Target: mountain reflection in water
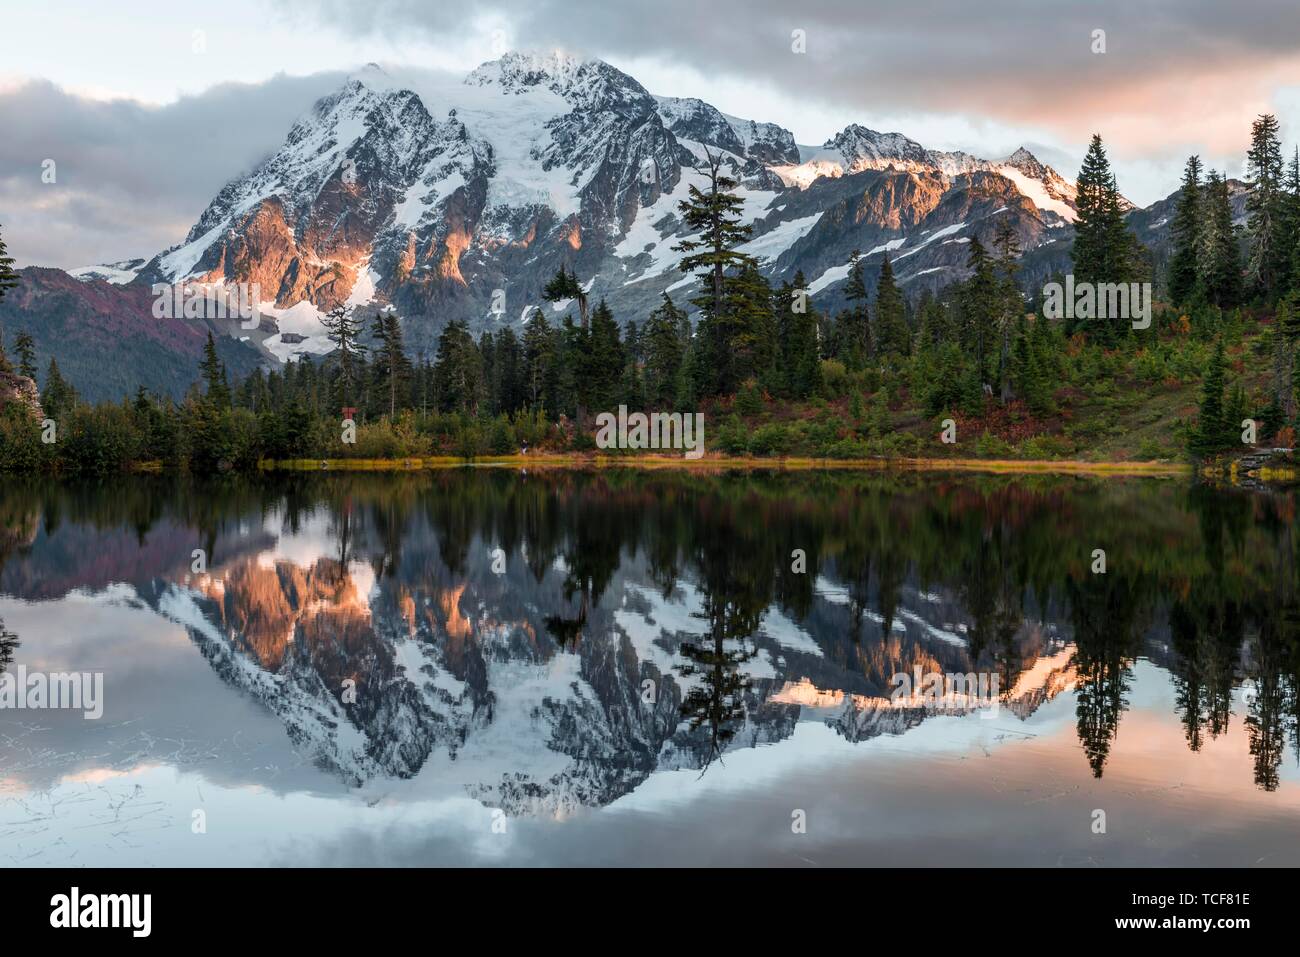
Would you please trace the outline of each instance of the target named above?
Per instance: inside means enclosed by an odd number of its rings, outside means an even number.
[[[456,470],[406,476],[297,476],[209,485],[136,478],[97,486],[6,483],[0,498],[0,666],[105,672],[105,717],[96,723],[62,712],[0,711],[0,829],[27,862],[280,863],[657,862],[664,827],[688,860],[862,863],[1295,863],[1300,652],[1294,499],[1152,481],[914,475]],[[921,672],[995,677],[998,714],[890,702],[893,675]],[[1097,807],[1146,830],[1100,844],[1089,825]],[[193,834],[194,811],[211,809],[210,834]],[[789,824],[796,809],[809,819],[805,843]],[[1106,550],[1106,573],[1092,573],[1093,549]],[[1161,820],[1201,829],[1176,839]]]

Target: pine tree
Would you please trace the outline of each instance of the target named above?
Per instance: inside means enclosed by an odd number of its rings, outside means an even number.
[[[700,293],[690,301],[702,312],[698,332],[706,358],[705,369],[710,372],[712,391],[733,391],[739,381],[733,357],[733,346],[738,338],[745,342],[752,332],[748,325],[749,317],[727,315],[726,271],[743,272],[746,268],[756,266],[756,260],[736,249],[749,238],[751,227],[739,220],[744,201],[734,192],[738,183],[721,172],[721,155],[706,151],[709,184],[707,193],[691,184],[688,199],[678,203],[684,224],[695,238],[683,240],[672,248],[685,254],[678,265],[681,272],[695,274],[701,284]],[[732,302],[750,301],[750,296],[732,296]]]
[[[1283,203],[1285,213],[1282,231],[1283,246],[1282,257],[1286,266],[1286,273],[1282,288],[1293,294],[1300,293],[1300,147],[1297,147],[1288,165]]]
[[[212,333],[209,330],[204,348],[204,357],[200,364],[200,368],[208,399],[219,409],[229,408],[231,404],[231,396],[224,364],[219,358]]]
[[[838,351],[847,368],[854,370],[861,369],[872,353],[871,329],[863,267],[859,251],[855,248],[849,258],[849,271],[844,293],[849,306],[840,325]]]
[[[820,348],[818,338],[818,315],[811,307],[810,298],[807,293],[807,283],[802,271],[797,271],[793,284],[785,283],[773,294],[773,310],[775,314],[785,393],[791,398],[805,398],[815,393],[821,386],[820,365]]]
[[[18,276],[13,267],[14,259],[7,254],[7,249],[1,233],[0,236],[0,299],[2,301],[7,291],[18,286]]]
[[[771,307],[771,288],[754,261],[745,264],[733,275],[729,275],[724,284],[725,301],[722,317],[712,326],[719,334],[727,350],[727,361],[719,371],[718,383],[723,392],[734,392],[743,383],[753,379],[766,388],[775,388],[774,376],[777,370],[777,342],[775,322]]]
[[[551,389],[555,347],[553,331],[541,309],[535,309],[526,324],[524,340],[525,388],[530,407],[535,410],[542,408]]]
[[[1052,392],[1049,379],[1040,357],[1040,350],[1035,347],[1026,317],[1022,314],[1018,319],[1010,366],[1010,377],[1017,394],[1036,415],[1049,415],[1053,410]]]
[[[1009,217],[1004,217],[999,222],[995,231],[994,248],[997,253],[996,268],[999,275],[1000,290],[997,320],[1000,344],[997,378],[999,385],[1000,400],[1004,405],[1010,400],[1012,388],[1011,374],[1013,330],[1018,322],[1023,325],[1025,312],[1024,303],[1016,277],[1021,267],[1017,261],[1021,251],[1019,238]]]
[[[1191,435],[1188,449],[1200,459],[1213,454],[1224,448],[1225,425],[1224,408],[1224,394],[1226,371],[1226,361],[1223,341],[1220,337],[1206,369],[1197,426]]]
[[[382,309],[374,318],[374,338],[378,342],[372,370],[375,394],[391,419],[395,418],[398,410],[409,402],[412,374],[411,364],[405,353],[400,319],[394,309]]]
[[[619,334],[619,326],[606,302],[602,299],[592,313],[591,320],[588,370],[583,384],[590,408],[600,410],[612,410],[617,404],[620,383],[623,378],[624,356]]]
[[[522,347],[519,339],[512,328],[506,327],[497,336],[495,377],[496,383],[495,406],[500,413],[513,414],[523,407],[525,401],[523,379],[523,364]]]
[[[896,283],[891,263],[886,253],[882,260],[876,292],[876,301],[874,306],[876,329],[875,338],[878,344],[877,354],[905,356],[911,352],[911,335],[906,319],[906,306],[901,292]]]
[[[1275,116],[1264,113],[1252,125],[1251,145],[1247,155],[1247,174],[1250,180],[1250,191],[1246,200],[1248,248],[1246,275],[1252,291],[1269,301],[1274,301],[1280,292],[1280,281],[1289,266],[1285,258],[1287,242],[1282,233],[1286,220],[1283,189],[1283,167],[1278,122]]]
[[[1187,161],[1171,228],[1174,240],[1174,248],[1168,268],[1168,293],[1172,302],[1181,306],[1190,302],[1197,289],[1198,270],[1197,265],[1203,225],[1202,167],[1198,156],[1192,155]]]
[[[32,339],[30,334],[24,333],[18,333],[18,337],[13,342],[13,351],[18,357],[18,376],[25,376],[31,380],[36,380],[36,344]]]
[[[649,315],[644,333],[645,351],[645,391],[647,401],[653,406],[661,408],[672,407],[680,387],[680,377],[687,343],[682,340],[681,332],[686,315],[674,305],[670,297],[664,292],[662,304]]]
[[[1000,290],[993,262],[977,235],[969,244],[967,266],[973,273],[963,286],[961,295],[962,313],[962,344],[974,358],[976,374],[981,385],[990,381],[990,356],[995,340],[994,332],[1000,310]]]
[[[51,358],[46,375],[45,387],[41,397],[41,405],[47,416],[55,419],[69,412],[76,405],[78,400],[76,391],[62,376],[56,360]]]
[[[580,316],[581,328],[585,331],[589,329],[588,296],[582,285],[578,280],[575,271],[566,271],[563,264],[543,289],[543,297],[547,302],[556,303],[572,300],[578,304]]]
[[[1221,308],[1231,308],[1241,301],[1241,269],[1236,234],[1232,222],[1232,211],[1227,182],[1217,171],[1212,170],[1207,174],[1204,192],[1204,206],[1198,263],[1200,283],[1208,302]]]
[[[334,393],[330,398],[337,409],[360,406],[360,385],[364,369],[364,349],[359,345],[360,321],[352,307],[340,305],[331,310],[321,321],[335,349],[333,355],[337,362],[337,370]]]
[[[1077,181],[1075,236],[1072,254],[1075,282],[1106,283],[1125,283],[1139,281],[1144,271],[1143,258],[1145,252],[1127,224],[1120,194],[1100,137],[1094,133]],[[1088,331],[1090,338],[1105,344],[1116,343],[1126,325],[1109,320],[1092,324]]]
[[[440,335],[434,369],[435,391],[442,411],[456,411],[477,415],[485,393],[485,387],[481,354],[466,325],[462,320],[452,319]]]

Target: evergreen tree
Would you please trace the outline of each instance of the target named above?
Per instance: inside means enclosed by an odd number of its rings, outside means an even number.
[[[1289,267],[1285,254],[1288,248],[1287,238],[1282,235],[1286,220],[1283,187],[1283,167],[1278,122],[1275,116],[1266,114],[1258,117],[1252,125],[1251,145],[1247,155],[1247,174],[1250,180],[1250,191],[1246,200],[1248,249],[1246,275],[1252,291],[1272,302],[1280,292],[1280,281]]]
[[[1204,191],[1204,210],[1198,259],[1198,271],[1201,286],[1208,302],[1221,308],[1230,308],[1238,304],[1241,298],[1241,269],[1236,235],[1232,222],[1232,212],[1227,181],[1212,169],[1207,175]]]
[[[447,412],[454,411],[477,415],[484,396],[484,380],[481,354],[466,325],[462,320],[452,319],[440,335],[433,374],[440,409]]]
[[[798,271],[792,284],[786,283],[774,294],[773,308],[776,315],[777,337],[779,342],[785,394],[793,398],[807,398],[821,387],[820,364],[820,350],[818,338],[818,316],[811,306],[804,274]]]
[[[41,397],[42,408],[48,417],[56,419],[72,410],[78,401],[76,391],[62,376],[56,360],[51,358],[46,375],[45,387]]]
[[[1004,217],[999,222],[995,230],[994,247],[997,254],[996,269],[999,275],[999,307],[997,321],[1000,344],[997,374],[1001,402],[1005,405],[1011,398],[1012,384],[1011,368],[1013,360],[1012,353],[1012,342],[1013,330],[1024,325],[1025,307],[1016,277],[1020,268],[1018,261],[1021,251],[1019,238],[1009,217]]]
[[[703,370],[710,372],[712,391],[733,391],[738,383],[734,345],[752,345],[751,315],[739,316],[728,315],[726,281],[728,269],[741,274],[747,267],[756,266],[756,260],[736,249],[749,238],[751,227],[741,222],[742,199],[734,192],[738,183],[721,172],[722,155],[706,151],[709,184],[707,193],[692,184],[687,199],[678,204],[684,224],[695,238],[682,240],[672,248],[685,254],[678,265],[681,272],[695,274],[701,284],[700,293],[690,301],[702,312],[697,336],[706,356]],[[752,302],[753,283],[748,279],[741,279],[747,288],[730,299],[733,304]]]
[[[1282,233],[1283,245],[1282,256],[1286,265],[1286,275],[1281,287],[1293,293],[1300,293],[1300,147],[1297,147],[1288,165],[1283,202],[1284,214]]]
[[[374,394],[391,419],[395,418],[398,410],[406,406],[410,398],[412,374],[411,364],[405,353],[400,320],[395,310],[387,308],[377,313],[374,319],[373,335],[377,343],[372,370],[374,389]]]
[[[725,300],[722,318],[713,324],[713,329],[721,335],[719,345],[725,348],[725,362],[719,370],[718,384],[723,392],[734,392],[742,383],[752,380],[769,389],[776,389],[777,357],[776,327],[771,307],[771,288],[755,262],[746,262],[735,274],[727,276],[724,284]]]
[[[591,322],[588,368],[583,382],[583,391],[589,408],[612,411],[618,404],[619,388],[623,378],[624,356],[619,334],[619,326],[606,302],[602,299],[592,313]]]
[[[872,353],[871,327],[867,301],[868,297],[859,250],[854,249],[850,255],[848,276],[845,289],[845,296],[850,308],[844,313],[838,332],[838,356],[850,370],[860,370]]]
[[[541,309],[535,309],[526,324],[523,348],[525,369],[524,377],[527,400],[531,408],[535,410],[542,408],[551,389],[555,352],[554,333]]]
[[[498,411],[513,415],[525,405],[523,356],[521,342],[512,328],[508,327],[501,331],[497,338],[496,351],[496,366],[495,370],[496,386],[495,404]]]
[[[575,271],[566,271],[563,264],[543,289],[543,297],[547,302],[556,303],[572,300],[578,304],[581,324],[583,331],[589,330],[588,303],[587,294],[582,285],[578,280]]]
[[[993,263],[980,239],[976,235],[969,244],[967,266],[973,273],[963,286],[961,297],[962,311],[962,344],[974,359],[976,375],[981,386],[990,381],[990,355],[995,342],[995,330],[1000,309],[1001,292]]]
[[[35,382],[36,374],[36,344],[30,333],[21,332],[13,342],[14,355],[18,355],[18,376],[25,376]]]
[[[1142,279],[1144,250],[1127,225],[1121,197],[1099,134],[1094,133],[1077,181],[1075,238],[1072,250],[1073,272],[1076,282],[1105,283],[1128,283]],[[1122,330],[1129,328],[1113,318],[1095,323],[1088,329],[1089,337],[1104,344],[1112,344],[1118,341]]]
[[[219,409],[228,409],[231,404],[231,396],[225,367],[217,353],[212,331],[209,331],[204,349],[204,357],[200,364],[200,368],[208,399]]]
[[[877,352],[881,355],[893,355],[904,356],[911,352],[911,336],[906,317],[906,306],[901,292],[896,284],[890,259],[886,253],[882,260],[876,292],[875,313]]]
[[[361,330],[360,321],[352,307],[340,305],[331,310],[321,321],[335,347],[332,357],[337,363],[333,394],[331,400],[335,407],[331,412],[349,407],[354,408],[360,405],[360,385],[364,369],[364,349],[358,344]]]
[[[1196,292],[1198,275],[1198,253],[1201,243],[1203,208],[1201,175],[1202,168],[1198,155],[1188,157],[1176,205],[1172,226],[1174,246],[1168,269],[1168,293],[1172,302],[1179,305],[1187,304]]]
[[[646,400],[656,408],[671,408],[678,394],[686,344],[680,335],[686,315],[674,305],[670,297],[664,292],[662,303],[650,314],[644,333],[646,355],[644,381]]]
[[[1220,336],[1205,372],[1198,422],[1190,438],[1189,449],[1194,456],[1201,458],[1214,454],[1224,447],[1225,426],[1224,405],[1224,394],[1226,371],[1226,360],[1223,342]]]
[[[6,245],[3,238],[3,234],[0,234],[0,301],[4,298],[7,291],[17,286],[19,280],[16,272],[13,268],[13,258],[8,255]],[[0,343],[0,349],[4,344]]]

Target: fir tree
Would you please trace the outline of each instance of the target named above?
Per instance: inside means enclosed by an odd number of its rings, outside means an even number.
[[[617,405],[619,387],[623,377],[624,356],[619,334],[619,326],[606,302],[602,299],[592,313],[590,335],[589,364],[583,385],[590,409],[611,410]]]
[[[877,352],[881,355],[889,354],[902,356],[910,353],[911,337],[906,318],[906,307],[902,294],[895,281],[891,263],[886,253],[882,260],[876,292],[875,313]]]
[[[435,391],[442,411],[456,411],[477,415],[484,396],[484,381],[481,352],[462,320],[452,319],[440,335],[434,369]]]
[[[1018,321],[1022,326],[1025,313],[1024,303],[1016,277],[1020,267],[1017,260],[1021,252],[1019,238],[1009,218],[1005,217],[997,224],[994,240],[994,248],[997,254],[996,269],[999,274],[1000,290],[997,323],[999,332],[1000,348],[997,375],[1001,403],[1005,404],[1010,400],[1012,388],[1011,375],[1013,330]]]
[[[231,404],[231,396],[224,364],[219,358],[212,333],[209,330],[204,348],[204,357],[200,364],[200,368],[208,399],[219,409],[229,408]]]
[[[358,344],[361,330],[360,322],[352,307],[340,305],[334,308],[321,320],[330,340],[335,346],[333,357],[337,363],[334,394],[331,398],[337,409],[356,407],[360,404],[360,383],[363,370],[363,348]]]
[[[711,374],[713,391],[732,391],[738,382],[733,354],[735,339],[747,344],[752,331],[747,325],[749,317],[728,316],[726,281],[728,269],[738,273],[756,264],[756,260],[736,249],[749,238],[751,227],[741,222],[742,200],[734,191],[738,183],[721,172],[721,155],[706,151],[707,163],[705,172],[709,179],[707,193],[692,184],[687,199],[678,204],[684,224],[696,238],[682,240],[672,248],[685,254],[678,265],[681,272],[695,274],[701,284],[700,293],[690,301],[701,311],[702,317],[697,334],[708,358],[705,367]],[[732,302],[749,301],[750,296],[732,296]]]
[[[69,412],[77,404],[77,395],[75,390],[62,376],[56,360],[51,358],[46,375],[45,387],[41,397],[42,407],[47,416],[56,419]]]
[[[850,370],[860,370],[872,353],[871,329],[863,267],[859,251],[855,248],[849,258],[849,271],[844,293],[849,305],[839,329],[839,356]]]
[[[580,316],[581,328],[585,331],[589,329],[588,303],[587,294],[582,285],[578,280],[575,271],[566,271],[565,266],[561,267],[543,289],[543,297],[547,302],[556,303],[572,300],[578,304]]]
[[[670,297],[664,292],[662,303],[650,315],[644,332],[645,350],[645,390],[647,401],[653,406],[661,408],[671,407],[677,396],[686,345],[681,334],[685,314],[674,305]]]
[[[1201,286],[1208,302],[1221,308],[1230,308],[1238,304],[1241,298],[1241,271],[1236,234],[1232,222],[1232,209],[1226,180],[1212,169],[1207,175],[1204,191],[1204,210],[1198,258],[1198,270]]]
[[[990,353],[995,341],[994,332],[1000,310],[1000,290],[993,261],[976,235],[969,244],[967,266],[973,273],[963,286],[961,295],[962,313],[962,344],[974,358],[976,375],[981,386],[990,380]]]
[[[810,307],[810,298],[807,293],[807,281],[800,270],[795,276],[793,284],[785,283],[774,293],[773,301],[786,395],[795,398],[805,398],[820,389],[820,356],[818,336],[818,315]]]
[[[372,370],[376,395],[391,419],[396,417],[397,410],[409,402],[412,373],[411,364],[404,351],[403,338],[400,320],[395,310],[388,308],[377,313],[374,319],[374,337],[377,342]]]
[[[7,254],[7,249],[2,234],[0,234],[0,299],[2,301],[7,291],[18,286],[18,276],[13,267],[14,259]]]
[[[1168,269],[1168,293],[1172,302],[1179,305],[1187,304],[1196,292],[1198,283],[1198,253],[1201,243],[1203,208],[1201,175],[1202,167],[1198,156],[1192,155],[1187,161],[1171,227],[1174,241],[1174,247]]]
[[[777,341],[775,324],[771,308],[771,288],[754,262],[747,262],[733,275],[728,276],[724,285],[725,299],[722,317],[712,325],[725,351],[717,382],[722,392],[733,393],[744,381],[755,380],[767,388],[775,388],[774,376],[777,370]]]
[[[1280,293],[1279,284],[1289,265],[1286,261],[1287,240],[1282,234],[1286,219],[1283,188],[1283,167],[1278,122],[1275,116],[1265,113],[1252,124],[1251,144],[1247,156],[1247,174],[1250,180],[1250,191],[1246,199],[1248,250],[1246,275],[1252,290],[1270,302]]]
[[[1126,283],[1140,280],[1144,271],[1142,261],[1144,252],[1137,239],[1127,225],[1121,197],[1100,136],[1094,133],[1077,181],[1075,236],[1072,254],[1075,282],[1106,283]],[[1096,323],[1088,330],[1090,338],[1108,344],[1117,342],[1124,326],[1112,319]]]
[[[525,387],[529,404],[535,410],[540,409],[551,389],[555,348],[553,331],[541,309],[535,309],[526,324],[524,340]]]
[[[1204,458],[1217,452],[1224,447],[1225,424],[1224,409],[1224,394],[1226,371],[1226,360],[1223,342],[1220,336],[1205,372],[1197,426],[1190,436],[1189,449],[1195,457]]]

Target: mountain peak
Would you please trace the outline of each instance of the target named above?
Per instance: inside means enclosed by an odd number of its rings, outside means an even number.
[[[563,87],[573,82],[580,73],[602,68],[613,69],[600,60],[583,58],[559,49],[546,52],[509,51],[497,59],[488,61],[473,69],[464,82],[469,85],[500,85],[504,91],[519,92],[524,88],[542,85],[552,88],[557,85]]]

